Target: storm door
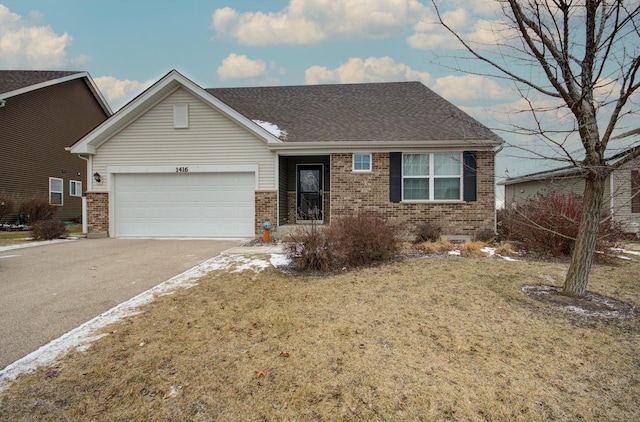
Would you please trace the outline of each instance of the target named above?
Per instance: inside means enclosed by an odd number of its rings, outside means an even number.
[[[317,222],[322,223],[324,218],[323,214],[323,164],[308,165],[297,165],[297,203],[296,222]]]

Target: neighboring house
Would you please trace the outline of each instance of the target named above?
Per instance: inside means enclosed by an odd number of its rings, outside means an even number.
[[[605,183],[603,207],[609,211],[614,221],[619,222],[625,232],[634,233],[638,231],[637,225],[640,221],[640,158],[625,164],[611,173]],[[513,206],[523,200],[537,195],[555,191],[571,192],[582,195],[584,191],[584,179],[581,170],[573,165],[556,169],[534,173],[507,179],[497,184],[504,185],[505,193],[505,206]],[[631,149],[611,157],[606,161],[610,164],[614,164],[621,159],[627,156]],[[636,133],[630,131],[629,136]]]
[[[112,113],[107,103],[101,95],[89,74],[85,72],[57,71],[23,71],[1,70],[0,75],[0,197],[15,200],[17,206],[26,199],[42,198],[59,207],[55,217],[61,221],[75,220],[82,215],[82,192],[86,188],[87,174],[86,162],[65,150],[109,117]],[[13,223],[18,216],[14,213],[8,222]]]
[[[445,235],[468,237],[495,226],[494,157],[503,140],[419,82],[211,89],[203,89],[176,71],[172,71],[69,149],[88,160],[88,171],[95,176],[87,191],[89,235],[93,237],[184,237],[251,238],[262,232],[263,221],[269,220],[275,230],[284,225],[310,223],[328,224],[334,217],[359,212],[374,213],[411,229],[426,221],[441,223]]]

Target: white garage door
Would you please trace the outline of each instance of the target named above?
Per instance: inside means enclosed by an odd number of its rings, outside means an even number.
[[[114,179],[114,215],[116,237],[179,237],[246,238],[254,236],[254,194],[255,178],[254,173],[220,173],[138,174],[115,174]]]

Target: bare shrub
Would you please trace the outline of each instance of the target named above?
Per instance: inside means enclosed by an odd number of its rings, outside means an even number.
[[[46,199],[36,198],[32,199],[26,200],[20,204],[18,212],[26,218],[27,222],[32,223],[43,220],[49,220],[53,218],[59,207],[50,204]]]
[[[441,226],[435,223],[431,222],[425,222],[417,226],[416,243],[429,242],[436,242],[441,238],[442,228]]]
[[[459,246],[460,256],[468,258],[482,258],[487,255],[481,250],[489,245],[485,243],[480,241],[474,240],[464,242]]]
[[[0,196],[0,223],[5,222],[8,217],[14,214],[16,206],[16,202],[13,198],[6,196]]]
[[[478,231],[477,231],[473,239],[481,242],[490,243],[494,241],[496,237],[496,234],[494,230],[490,229],[482,229]]]
[[[34,240],[50,240],[57,239],[68,234],[67,228],[63,223],[59,221],[49,220],[41,220],[35,222],[32,226],[32,233]]]
[[[300,269],[315,271],[329,271],[332,267],[332,258],[326,234],[313,223],[313,224],[300,226],[293,232],[289,236],[289,241],[285,246],[288,258]]]
[[[538,195],[521,202],[514,208],[506,208],[498,213],[500,237],[506,240],[520,242],[524,250],[540,255],[555,256],[570,256],[576,238],[581,217],[582,207],[582,199],[579,195],[557,191]],[[606,212],[602,212],[597,250],[605,250],[623,235],[620,226],[611,220]]]
[[[346,267],[359,267],[392,260],[399,249],[400,240],[397,228],[379,217],[360,214],[334,218],[330,226],[322,229],[312,225],[300,228],[290,236],[291,241],[287,247],[287,255],[296,266],[304,270],[327,271],[336,270]]]

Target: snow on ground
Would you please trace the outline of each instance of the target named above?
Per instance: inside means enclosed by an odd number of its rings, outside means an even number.
[[[269,260],[238,254],[228,254],[222,253],[134,297],[99,315],[6,367],[0,371],[0,392],[21,374],[33,372],[36,368],[53,364],[59,356],[75,348],[82,351],[88,349],[91,343],[107,334],[95,335],[97,331],[108,325],[139,312],[140,306],[151,302],[156,295],[167,295],[180,288],[189,288],[197,284],[200,278],[212,271],[221,270],[229,270],[233,272],[239,272],[247,270],[258,272],[272,265],[276,266],[287,265],[289,260],[282,254],[272,254]],[[34,247],[34,242],[29,244]]]
[[[0,252],[31,247],[46,245],[57,243],[62,243],[70,241],[78,240],[78,237],[67,237],[69,238],[44,241],[32,242],[21,244],[12,245],[0,247]],[[24,239],[30,239],[29,237]]]

